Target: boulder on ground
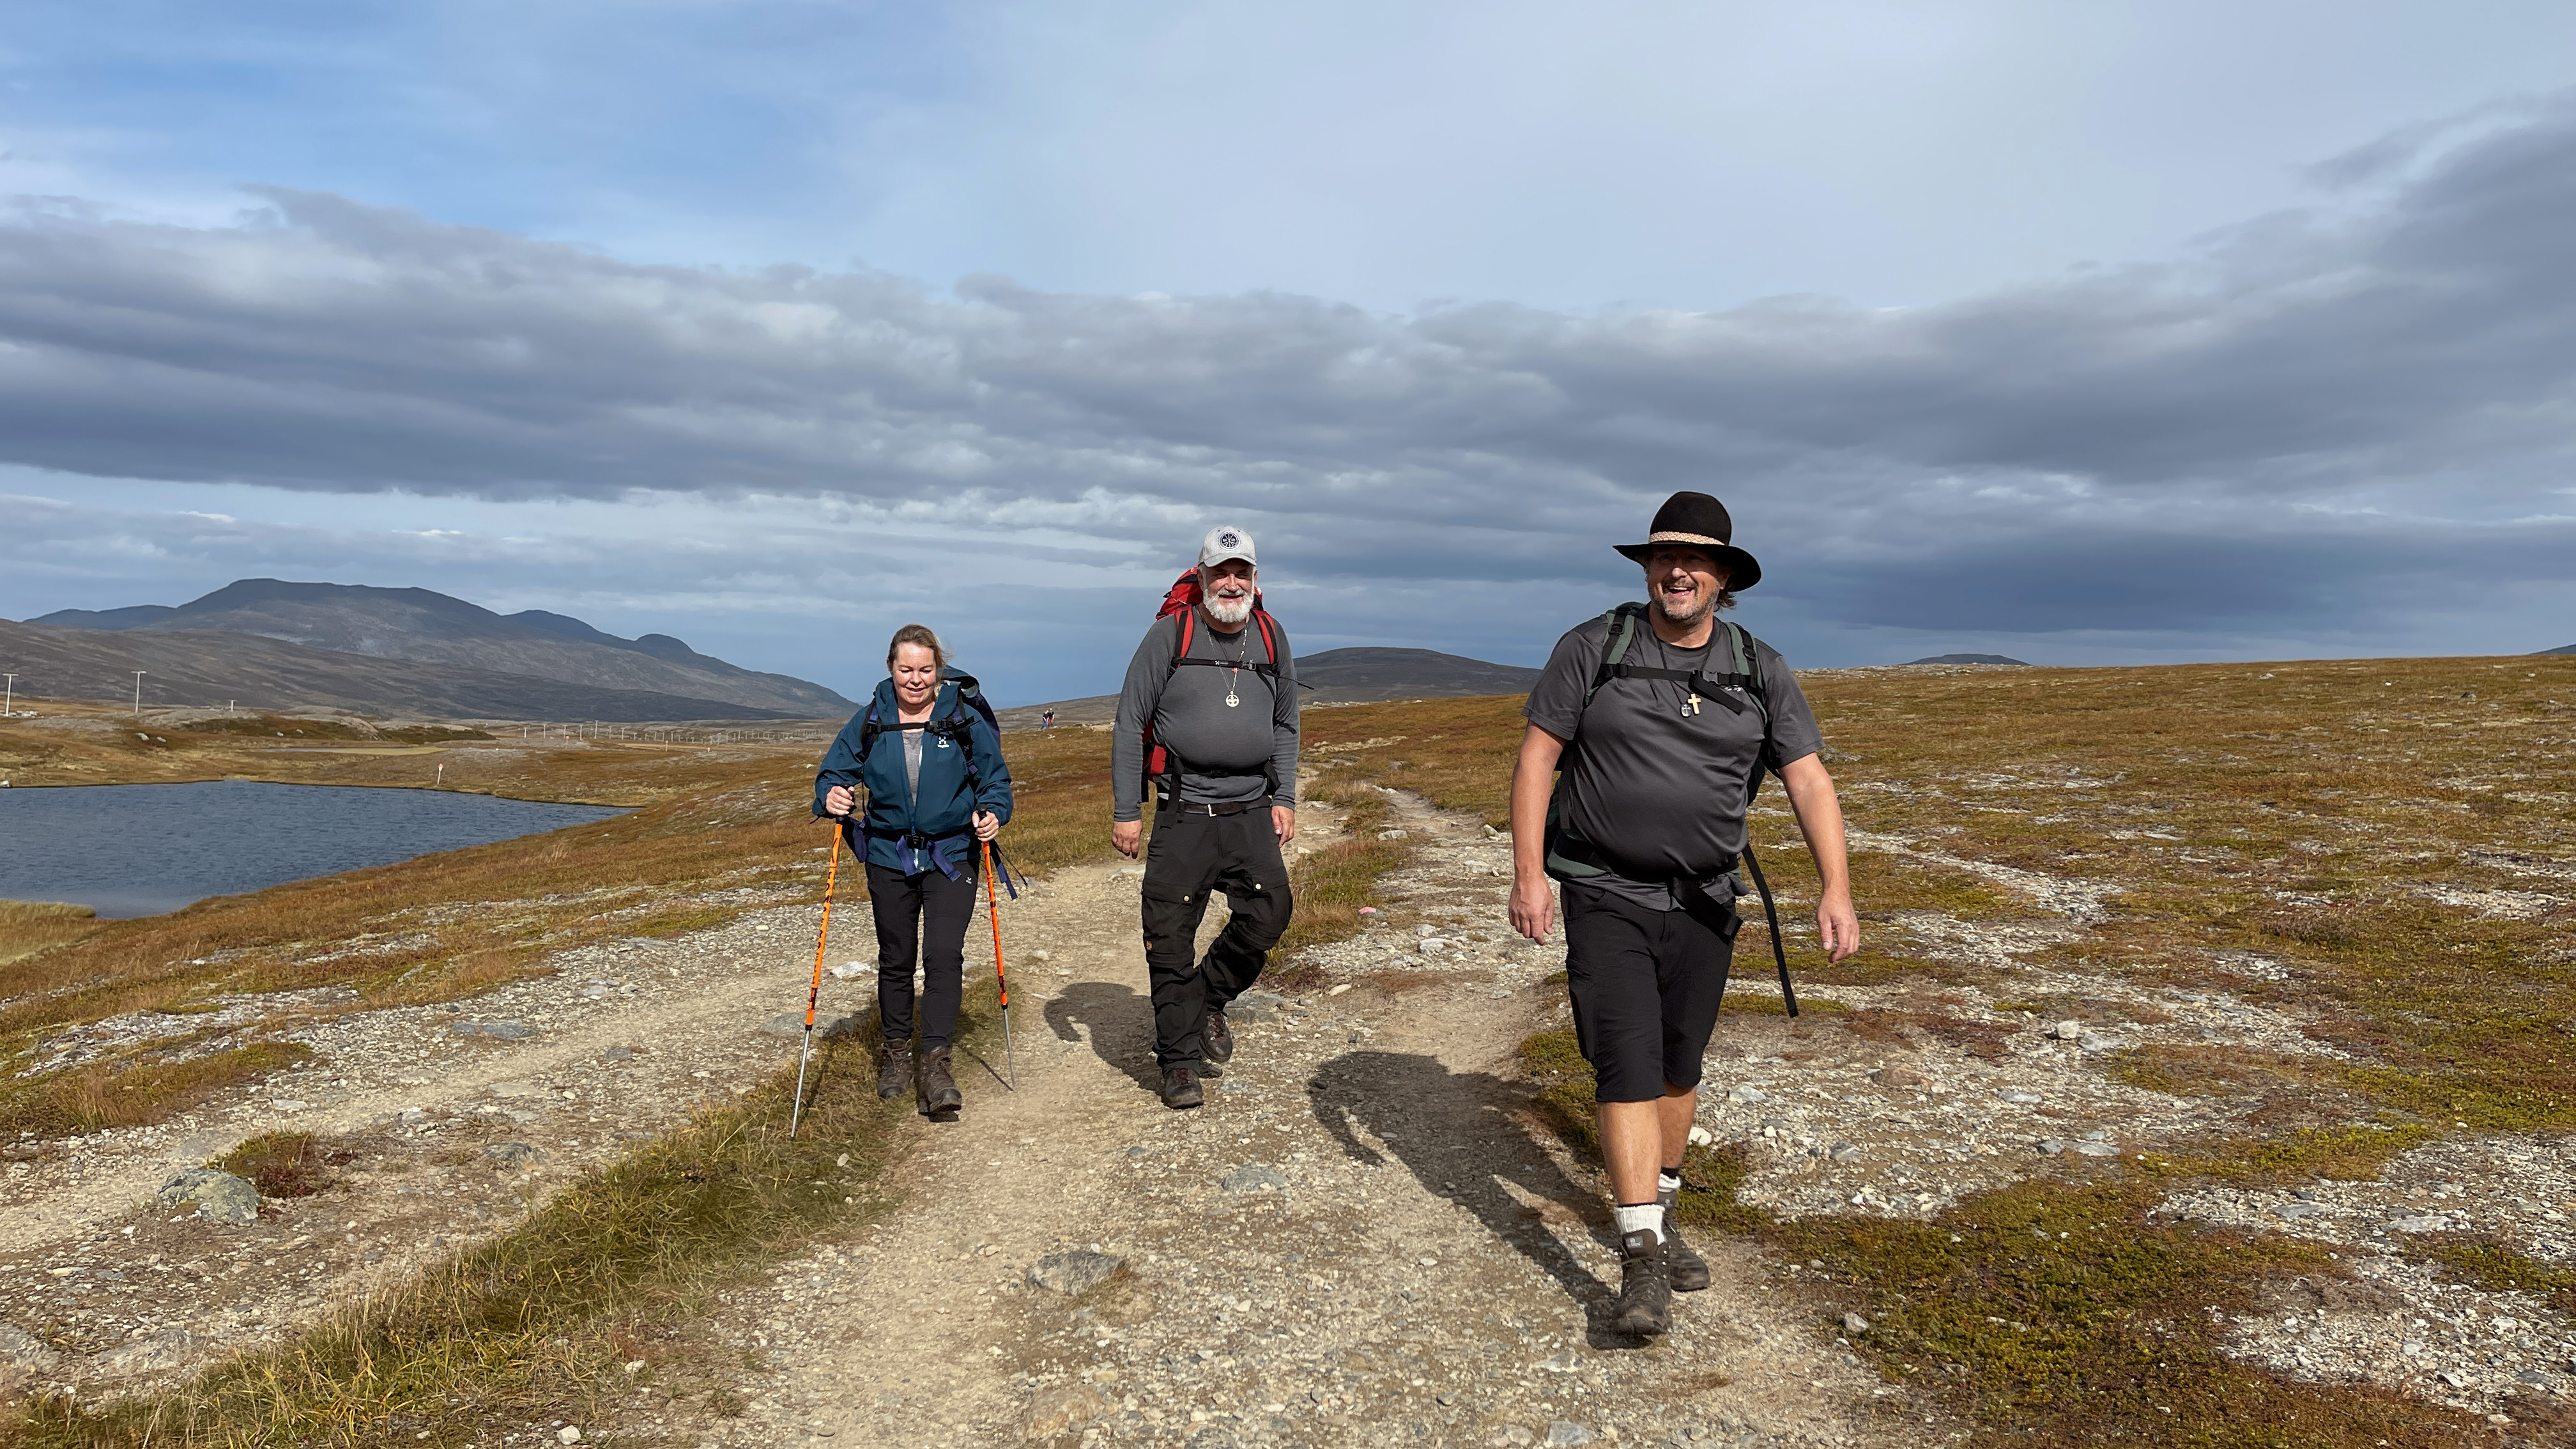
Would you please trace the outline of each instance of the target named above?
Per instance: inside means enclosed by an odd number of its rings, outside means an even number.
[[[261,1199],[255,1185],[237,1176],[214,1169],[202,1168],[184,1170],[165,1180],[156,1197],[163,1209],[176,1209],[193,1204],[200,1216],[216,1222],[246,1224],[256,1220]]]
[[[1028,1270],[1028,1281],[1033,1285],[1070,1296],[1078,1296],[1108,1281],[1123,1265],[1123,1258],[1092,1251],[1077,1250],[1048,1255]]]

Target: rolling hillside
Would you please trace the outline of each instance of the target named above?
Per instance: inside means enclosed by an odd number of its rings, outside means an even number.
[[[233,583],[179,607],[141,606],[102,611],[65,610],[26,621],[37,626],[143,635],[218,632],[255,636],[342,654],[423,662],[532,678],[538,682],[720,703],[728,717],[776,714],[805,717],[847,714],[855,705],[828,688],[791,676],[747,670],[697,651],[669,635],[649,634],[630,640],[605,633],[577,619],[537,609],[506,616],[431,590],[250,579]]]

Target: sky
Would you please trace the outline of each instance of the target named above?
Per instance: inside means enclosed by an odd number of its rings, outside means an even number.
[[[1222,520],[1254,531],[1270,602],[1299,649],[1404,644],[1520,663],[1642,583],[1617,554],[1674,488],[1719,494],[1765,573],[1738,616],[1802,667],[1872,664],[1965,649],[2062,664],[2531,651],[2576,639],[2576,10],[2558,4],[1688,3],[1343,5],[977,3],[62,3],[20,0],[0,41],[0,617],[184,600],[248,575],[435,588],[502,610],[543,607],[859,692],[895,624],[931,622],[1004,703],[1106,692],[1200,532]]]

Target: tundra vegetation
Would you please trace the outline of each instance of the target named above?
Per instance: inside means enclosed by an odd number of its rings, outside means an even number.
[[[2550,1141],[2576,1124],[2568,971],[2576,957],[2576,659],[2538,657],[2081,670],[1943,667],[1807,675],[1852,823],[1868,949],[1830,968],[1812,950],[1812,873],[1775,785],[1754,819],[1810,1007],[1796,1029],[1888,1048],[1986,1053],[2018,1021],[2143,1019],[2142,993],[2174,986],[2295,1012],[2310,1045],[2265,1052],[2151,1045],[2105,1055],[2099,1069],[2134,1088],[2235,1104],[2233,1135],[2130,1145],[2117,1157],[2039,1157],[2018,1180],[1929,1212],[1790,1214],[1740,1198],[1747,1149],[1727,1142],[1693,1153],[1684,1219],[1755,1243],[1828,1340],[1843,1336],[1887,1378],[1891,1413],[1935,1408],[1989,1444],[2449,1445],[2513,1431],[2391,1387],[2294,1378],[2229,1350],[2225,1320],[2287,1282],[2337,1278],[2349,1263],[2297,1234],[2199,1225],[2156,1210],[2193,1187],[2360,1181],[2425,1145],[2518,1133]],[[0,1107],[21,1131],[60,1133],[139,1119],[268,1071],[271,1040],[185,1043],[187,1014],[225,996],[341,984],[358,994],[338,1011],[467,995],[594,935],[685,931],[820,884],[803,805],[812,749],[563,748],[443,741],[450,786],[637,806],[619,819],[123,922],[13,906],[0,959],[0,1046],[25,1059],[49,1031],[123,1012],[168,1012],[174,1030],[77,1087],[12,1084]],[[778,1133],[784,1084],[776,1081],[656,1139],[435,1272],[165,1394],[105,1404],[31,1403],[17,1432],[31,1444],[455,1441],[611,1390],[631,1361],[721,1402],[729,1366],[687,1330],[713,1290],[886,1209],[898,1148],[844,1162]],[[1308,796],[1346,812],[1344,834],[1300,861],[1299,946],[1343,937],[1408,842],[1380,838],[1390,789],[1504,825],[1518,700],[1485,697],[1320,708],[1308,712]],[[266,756],[254,735],[36,732],[0,727],[0,764],[92,780],[223,776],[422,785],[425,756]],[[1008,736],[1023,794],[1013,855],[1038,871],[1098,856],[1107,802],[1105,733],[1063,729]],[[2459,1282],[2570,1299],[2576,1267],[2503,1242],[2427,1233],[2403,1249]],[[1590,1085],[1567,1032],[1539,1031],[1522,1048],[1534,1115],[1589,1148]],[[859,1074],[827,1072],[825,1143],[893,1133],[901,1110],[844,1090]],[[245,1143],[243,1165],[280,1178],[327,1170],[328,1143]],[[2027,943],[2010,952],[1958,949],[1960,923]],[[1757,915],[1739,944],[1749,981],[1769,954]],[[969,1000],[970,1031],[993,1031],[989,985]],[[2051,891],[2087,904],[2070,931]]]

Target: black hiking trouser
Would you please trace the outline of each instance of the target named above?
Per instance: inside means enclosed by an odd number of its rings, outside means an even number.
[[[961,1004],[963,943],[976,899],[977,875],[970,865],[954,881],[935,868],[910,876],[871,862],[865,867],[878,944],[878,1000],[883,1036],[888,1043],[908,1041],[914,1036],[914,974],[917,955],[924,974],[919,1046],[925,1051],[951,1044]]]
[[[1267,802],[1232,814],[1209,816],[1204,806],[1163,806],[1156,815],[1143,879],[1141,914],[1156,1029],[1156,1055],[1160,1068],[1202,1065],[1201,1029],[1206,1013],[1221,1012],[1255,981],[1290,921],[1294,899]],[[1223,891],[1232,915],[1201,961],[1194,960],[1194,940],[1212,894]]]
[[[1562,889],[1569,995],[1580,1051],[1596,1073],[1596,1100],[1607,1103],[1654,1101],[1673,1089],[1696,1088],[1728,979],[1738,920],[1729,904],[1711,921],[1683,909],[1657,910],[1597,887],[1570,881]]]

